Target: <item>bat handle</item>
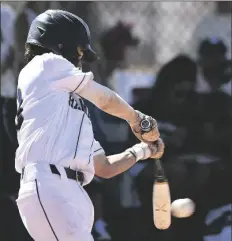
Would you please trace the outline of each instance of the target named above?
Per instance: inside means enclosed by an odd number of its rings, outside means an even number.
[[[155,162],[156,160],[156,167],[157,169],[162,171],[163,168],[162,167],[160,159],[156,159]]]
[[[163,182],[167,181],[166,177],[165,176],[164,170],[161,163],[160,159],[156,159],[155,162],[155,177],[158,182]],[[149,118],[146,118],[142,119],[140,123],[140,127],[143,132],[149,132],[153,127],[153,125],[150,119]]]
[[[156,181],[163,182],[167,180],[165,176],[164,169],[161,163],[161,160],[160,159],[156,159],[155,162],[155,178],[158,180]]]

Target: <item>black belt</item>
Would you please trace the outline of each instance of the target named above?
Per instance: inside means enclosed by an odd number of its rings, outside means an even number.
[[[84,176],[83,172],[79,171],[76,171],[69,168],[65,168],[64,166],[64,169],[66,173],[68,179],[77,180],[82,186],[84,181]],[[61,175],[56,166],[52,164],[49,165],[52,173],[61,176]],[[24,172],[24,168],[23,168],[21,177],[23,178]]]

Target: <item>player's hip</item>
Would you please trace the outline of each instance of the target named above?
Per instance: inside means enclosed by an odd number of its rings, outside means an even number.
[[[82,197],[81,201],[77,199],[74,203],[74,198],[67,194],[67,187],[66,190],[60,184],[60,192],[55,191],[58,189],[50,190],[51,186],[56,187],[53,180],[47,178],[43,181],[35,179],[25,183],[21,183],[17,204],[21,218],[33,239],[38,241],[42,240],[47,241],[54,240],[79,240],[70,237],[75,237],[75,234],[85,233],[89,237],[93,223],[93,209],[85,200],[83,193],[78,194],[78,198]],[[45,182],[52,182],[52,185],[48,184],[48,188],[44,188]],[[77,193],[78,189],[72,191]]]
[[[34,166],[30,168],[26,166],[23,177],[21,178],[19,194],[18,199],[18,203],[32,202],[33,200],[40,199],[44,202],[54,204],[61,203],[68,204],[72,206],[80,212],[85,220],[86,216],[93,218],[94,211],[92,202],[86,192],[81,185],[77,180],[68,179],[64,170],[60,167],[58,167],[60,174],[61,175],[53,174],[48,167],[48,169],[44,171]]]

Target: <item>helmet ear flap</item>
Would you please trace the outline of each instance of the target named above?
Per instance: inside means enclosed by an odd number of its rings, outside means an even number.
[[[73,65],[78,66],[80,65],[81,57],[82,59],[83,53],[81,56],[78,52],[77,48],[73,46],[72,47],[61,44],[58,45],[60,54],[61,55],[73,64]]]

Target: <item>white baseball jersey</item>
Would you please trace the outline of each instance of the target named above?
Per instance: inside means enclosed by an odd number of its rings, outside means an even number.
[[[104,151],[98,142],[94,138],[91,121],[90,122],[88,110],[78,93],[89,81],[93,81],[93,76],[91,72],[84,73],[70,62],[61,56],[51,53],[47,53],[40,56],[37,56],[24,67],[19,76],[17,93],[18,99],[18,110],[16,118],[16,123],[18,131],[18,138],[19,146],[16,152],[16,160],[15,167],[20,174],[27,163],[43,163],[59,165],[77,170],[81,170],[85,176],[85,184],[89,183],[92,179],[94,175],[93,156]]]

